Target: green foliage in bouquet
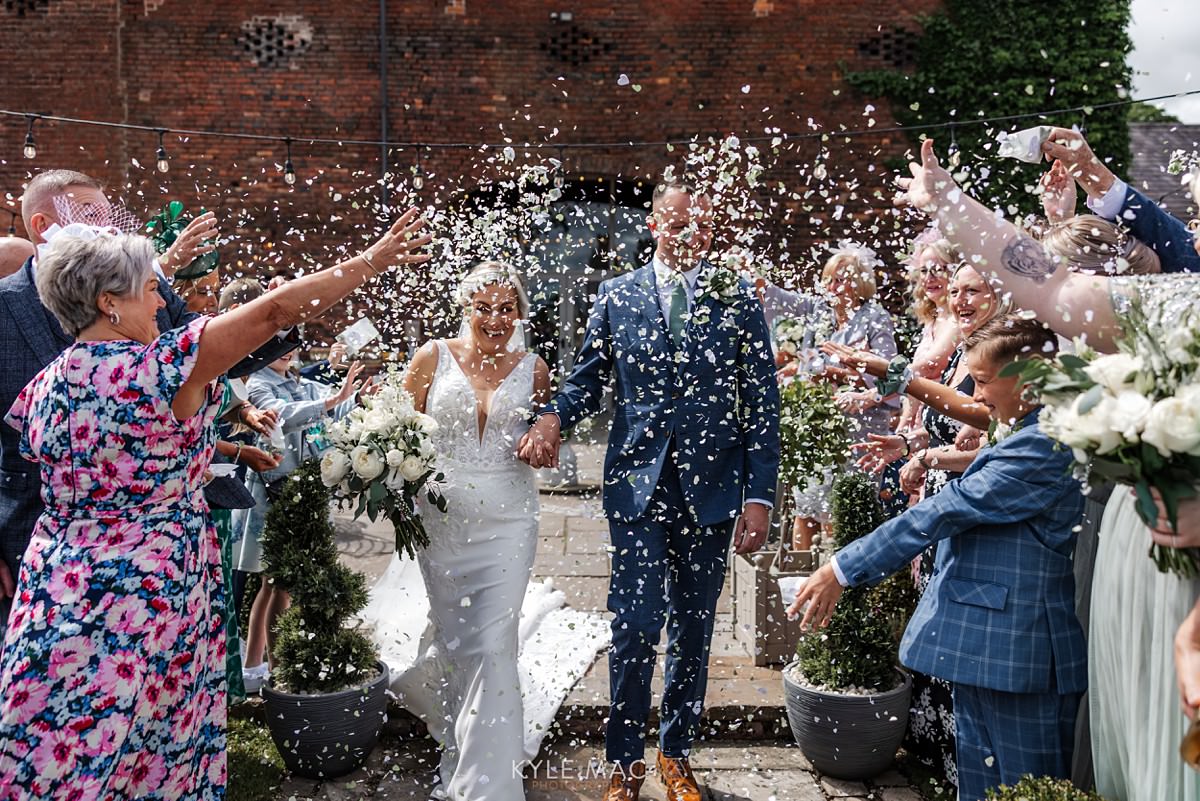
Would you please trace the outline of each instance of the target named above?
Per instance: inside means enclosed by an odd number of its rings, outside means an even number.
[[[797,652],[801,672],[810,683],[836,689],[865,688],[882,692],[892,689],[898,683],[895,669],[897,645],[891,611],[881,607],[887,596],[875,597],[876,587],[845,588],[827,628],[805,634],[798,643]],[[834,544],[839,549],[873,531],[886,520],[877,496],[877,489],[872,479],[862,473],[850,473],[837,477],[832,492],[832,520]]]
[[[1200,430],[1194,410],[1200,405],[1200,310],[1186,308],[1179,317],[1168,319],[1134,299],[1121,320],[1122,336],[1117,340],[1118,352],[1102,354],[1080,343],[1075,353],[1062,353],[1055,359],[1029,358],[1002,368],[1000,377],[1018,375],[1045,406],[1038,423],[1044,432],[1072,450],[1079,465],[1095,479],[1129,485],[1136,491],[1136,512],[1147,526],[1155,526],[1160,513],[1153,492],[1160,494],[1171,525],[1177,530],[1179,502],[1196,497],[1200,465]],[[1150,544],[1150,554],[1161,572],[1174,572],[1188,579],[1200,575],[1200,549],[1177,549]]]
[[[144,234],[150,238],[156,250],[160,255],[166,252],[175,242],[181,233],[192,220],[184,215],[184,204],[179,201],[171,201],[160,213],[152,217],[144,226]],[[199,256],[186,266],[176,271],[174,277],[183,281],[202,277],[212,272],[219,264],[219,255],[216,250]]]
[[[280,689],[295,693],[327,693],[362,684],[374,674],[377,657],[376,649],[364,632],[344,627],[345,622],[367,604],[366,578],[338,562],[334,530],[329,514],[331,494],[320,478],[319,463],[311,459],[292,472],[285,483],[279,499],[273,503],[266,517],[263,539],[264,574],[291,594],[293,605],[277,621],[274,678]]]
[[[828,385],[796,379],[786,384],[780,390],[781,412],[780,416],[781,458],[779,470],[781,481],[790,486],[802,487],[809,478],[822,475],[824,468],[843,464],[848,457],[850,422],[833,401],[833,388]]]
[[[998,788],[987,790],[987,801],[1105,801],[1102,797],[1093,792],[1086,792],[1077,788],[1068,780],[1045,777],[1035,777],[1026,775],[1014,786],[1002,785]]]

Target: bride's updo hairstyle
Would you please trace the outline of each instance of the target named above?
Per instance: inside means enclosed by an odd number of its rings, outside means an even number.
[[[469,313],[474,295],[486,286],[495,285],[511,287],[517,295],[519,317],[527,320],[530,304],[522,282],[515,269],[507,263],[498,261],[484,261],[472,268],[459,284],[457,297],[465,313]]]

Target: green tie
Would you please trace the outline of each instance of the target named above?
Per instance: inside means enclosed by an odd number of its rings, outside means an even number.
[[[668,328],[673,342],[677,349],[682,343],[685,324],[685,316],[688,305],[686,288],[684,283],[685,279],[680,275],[672,292],[668,320]]]

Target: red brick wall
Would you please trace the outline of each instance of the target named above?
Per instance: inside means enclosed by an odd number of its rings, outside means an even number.
[[[859,45],[894,26],[916,30],[915,16],[932,10],[937,0],[660,0],[653,2],[498,0],[390,0],[388,14],[390,138],[397,141],[498,142],[503,132],[518,142],[546,140],[556,127],[562,142],[657,140],[723,132],[760,136],[768,125],[800,132],[810,117],[829,129],[865,127],[864,105],[874,101],[878,128],[893,123],[884,103],[856,95],[842,80],[843,70],[882,65]],[[0,62],[5,80],[2,107],[79,117],[183,128],[371,139],[380,137],[378,6],[377,2],[121,0],[18,0],[26,15],[0,9]],[[154,172],[155,134],[40,122],[35,129],[40,154],[32,163],[20,157],[24,120],[0,119],[0,185],[11,207],[31,171],[66,165],[103,177],[139,214],[172,196],[217,211],[241,234],[237,258],[290,266],[301,253],[321,262],[370,222],[367,212],[350,208],[350,199],[377,196],[379,147],[294,144],[293,157],[301,179],[294,189],[283,183],[281,144],[167,136],[172,168],[166,176]],[[903,139],[877,136],[830,143],[829,175],[857,178],[857,200],[840,184],[849,216],[831,221],[833,202],[814,194],[810,211],[788,198],[770,215],[771,243],[803,262],[808,245],[834,236],[869,207],[885,156],[898,155]],[[311,32],[311,45],[282,66],[256,66],[239,45],[243,23],[253,17],[298,17]],[[652,177],[675,158],[662,148],[571,151],[567,169],[574,174]],[[488,173],[476,152],[436,150],[422,160],[433,175],[421,199],[435,202],[450,188],[471,184]],[[806,180],[798,170],[816,154],[818,142],[796,145],[765,177],[798,189]],[[414,154],[393,151],[393,168],[408,170]],[[550,19],[552,10],[572,13],[571,22]],[[641,91],[617,82],[623,72]]]

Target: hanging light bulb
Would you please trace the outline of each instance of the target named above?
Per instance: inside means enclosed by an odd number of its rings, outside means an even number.
[[[297,178],[291,156],[291,138],[285,138],[286,156],[284,166],[284,180],[290,186],[296,183]]]
[[[560,145],[559,150],[559,162],[553,178],[553,186],[557,189],[562,189],[565,183],[565,150]]]
[[[411,181],[411,185],[414,190],[420,191],[424,188],[425,182],[421,165],[421,156],[419,146],[415,150],[415,163],[413,169],[413,176]]]
[[[11,210],[7,210],[10,215],[10,225],[8,229],[8,237],[15,237],[17,232],[15,225],[15,221],[17,214]]]
[[[33,159],[37,157],[37,150],[33,135],[33,127],[36,119],[33,115],[28,118],[28,127],[26,136],[24,141],[23,154],[26,159]]]
[[[159,138],[156,157],[157,161],[157,170],[162,173],[168,172],[169,168],[169,158],[164,146],[163,139],[165,131],[161,130],[157,133]]]

